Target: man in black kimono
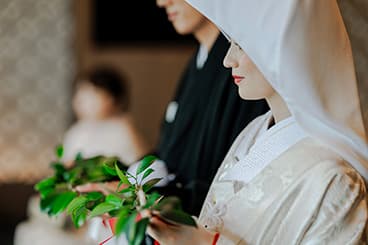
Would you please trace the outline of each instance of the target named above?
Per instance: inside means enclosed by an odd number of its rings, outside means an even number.
[[[198,215],[211,183],[224,157],[235,138],[248,123],[258,116],[265,113],[268,109],[265,101],[245,101],[240,99],[237,87],[234,83],[230,70],[225,68],[222,63],[230,44],[213,24],[183,0],[157,0],[157,5],[166,9],[169,19],[179,34],[193,34],[198,41],[200,45],[190,61],[179,83],[175,97],[168,105],[165,118],[161,130],[159,142],[156,153],[165,163],[173,178],[167,187],[156,188],[161,194],[179,196],[183,203],[184,210],[194,215]]]

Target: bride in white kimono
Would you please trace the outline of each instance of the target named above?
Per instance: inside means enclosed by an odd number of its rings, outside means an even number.
[[[220,167],[211,187],[199,218],[199,228],[169,225],[155,217],[151,219],[149,234],[163,245],[170,244],[255,244],[271,245],[290,244],[367,244],[367,200],[366,183],[368,179],[368,149],[357,92],[357,86],[350,44],[336,0],[282,0],[186,0],[216,24],[229,38],[232,44],[224,61],[224,65],[231,68],[241,97],[245,99],[267,98],[271,112],[254,120],[238,137]]]

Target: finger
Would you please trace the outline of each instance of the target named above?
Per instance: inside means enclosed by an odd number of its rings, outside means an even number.
[[[160,237],[163,237],[162,232],[165,231],[165,227],[166,225],[157,218],[155,217],[151,217],[150,220],[150,222],[147,228],[147,233],[153,238],[158,241],[160,241]]]
[[[159,234],[155,228],[150,224],[147,228],[147,234],[153,238],[155,240],[160,241],[160,239],[158,238],[160,238]]]
[[[105,195],[109,194],[109,191],[102,185],[104,184],[98,184],[92,183],[94,184],[89,183],[87,184],[78,186],[75,188],[77,191],[82,193],[93,192],[95,191],[103,193]]]
[[[76,190],[79,192],[88,192],[92,189],[92,185],[89,183],[87,184],[76,186]]]
[[[168,225],[162,221],[158,216],[152,216],[152,218],[150,220],[150,224],[154,226],[160,227],[164,227]]]
[[[101,216],[103,220],[107,220],[111,218],[111,216],[109,214],[105,213],[106,214],[102,214],[102,216]]]
[[[74,161],[66,161],[65,163],[64,161],[64,166],[67,168],[72,168],[74,164]]]
[[[105,187],[112,191],[116,191],[117,190],[119,185],[119,181],[113,181],[109,182],[104,182]],[[119,191],[122,190],[128,187],[128,185],[124,184],[122,184],[119,188],[118,192]]]
[[[173,222],[170,222],[170,220],[167,220],[159,215],[159,212],[158,214],[154,213],[153,212],[152,217],[156,218],[155,219],[155,221],[160,222],[169,228],[178,228],[182,225],[177,224]]]
[[[95,192],[96,191],[102,192],[104,195],[107,195],[114,191],[115,190],[109,190],[108,185],[107,187],[106,183],[97,183],[96,186]]]

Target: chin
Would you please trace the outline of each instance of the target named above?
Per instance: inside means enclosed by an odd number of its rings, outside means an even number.
[[[250,93],[248,92],[250,91],[245,92],[247,91],[241,90],[239,87],[238,92],[240,97],[244,100],[257,100],[265,98],[262,96],[258,96],[254,94]]]
[[[247,99],[245,95],[239,90],[238,93],[241,99],[246,100]]]
[[[193,28],[191,28],[184,24],[182,25],[179,23],[175,24],[175,23],[173,24],[174,28],[178,34],[183,35],[188,35],[193,33],[194,32]]]
[[[184,28],[175,28],[176,32],[181,35],[188,35],[192,33],[191,31]]]

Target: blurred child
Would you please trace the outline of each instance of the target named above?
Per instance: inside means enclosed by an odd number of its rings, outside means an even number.
[[[68,131],[65,136],[64,143],[64,161],[73,161],[76,155],[80,153],[86,158],[98,155],[113,156],[119,157],[121,161],[128,165],[136,161],[141,157],[148,152],[148,148],[143,138],[139,133],[134,123],[129,111],[129,101],[128,88],[124,79],[116,72],[110,68],[99,68],[81,75],[77,78],[75,94],[73,98],[73,109],[77,118],[76,122]]]

